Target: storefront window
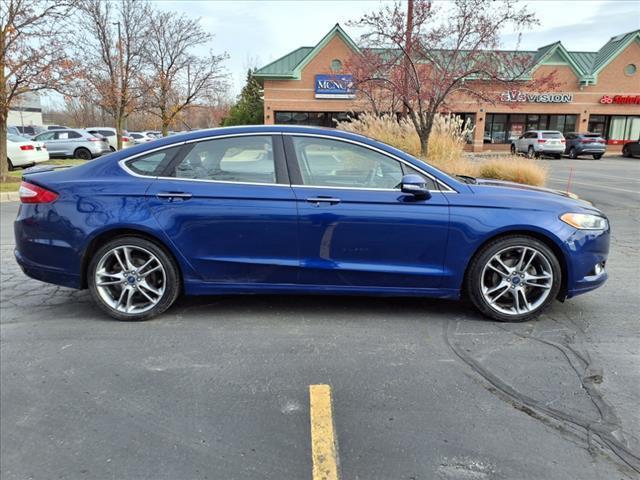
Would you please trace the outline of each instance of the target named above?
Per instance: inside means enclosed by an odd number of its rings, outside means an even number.
[[[577,115],[550,115],[528,114],[487,114],[486,119],[485,128],[484,143],[509,143],[522,135],[525,131],[532,130],[556,130],[560,131],[564,134],[575,131],[577,118]]]
[[[591,115],[589,119],[588,127],[588,131],[592,133],[596,133],[602,136],[606,136],[605,132],[607,131],[606,126],[606,121],[608,117],[604,115]]]
[[[328,127],[336,127],[336,122],[346,121],[350,118],[357,118],[357,113],[337,112],[288,112],[276,111],[274,119],[276,124],[302,125],[306,125]]]

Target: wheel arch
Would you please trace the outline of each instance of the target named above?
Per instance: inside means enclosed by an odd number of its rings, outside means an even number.
[[[565,253],[557,242],[551,235],[535,230],[517,228],[517,229],[501,231],[487,237],[473,252],[468,261],[463,278],[461,289],[461,296],[467,297],[468,293],[466,291],[467,278],[472,260],[487,244],[504,237],[515,236],[527,236],[540,241],[550,248],[557,258],[561,268],[561,285],[557,299],[563,302],[567,294],[568,276],[569,274],[567,260]]]
[[[81,288],[88,288],[87,277],[87,271],[93,255],[102,245],[118,237],[133,236],[143,238],[154,243],[165,251],[173,260],[178,270],[181,292],[184,286],[184,273],[181,265],[177,257],[169,246],[159,238],[151,233],[145,230],[128,227],[122,227],[108,230],[101,232],[90,240],[82,255],[81,272]]]

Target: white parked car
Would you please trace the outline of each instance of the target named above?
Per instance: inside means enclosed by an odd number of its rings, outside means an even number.
[[[106,138],[109,144],[111,151],[117,151],[117,132],[115,128],[109,127],[90,127],[84,129],[92,134],[99,134]],[[122,140],[122,149],[124,149],[132,146],[135,144],[132,138],[128,136],[128,132],[124,130]]]
[[[524,133],[524,134],[511,142],[511,154],[524,153],[530,158],[538,157],[542,155],[547,155],[559,159],[563,154],[565,149],[566,141],[562,133],[558,131],[548,130],[531,130]]]
[[[17,167],[26,167],[49,160],[49,154],[45,146],[42,142],[32,141],[19,135],[12,134],[8,134],[7,139],[7,148],[8,166],[9,170],[13,170]]]
[[[141,144],[146,143],[152,141],[156,139],[156,137],[148,134],[149,133],[143,132],[129,132],[129,136],[133,139],[134,144]]]

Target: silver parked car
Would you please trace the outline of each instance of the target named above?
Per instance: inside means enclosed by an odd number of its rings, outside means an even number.
[[[511,142],[511,154],[523,153],[530,158],[538,157],[542,155],[547,155],[559,159],[564,152],[566,141],[562,133],[558,131],[548,130],[531,130],[524,133],[524,134]]]
[[[58,157],[77,158],[85,160],[90,160],[105,154],[110,153],[109,143],[104,137],[91,134],[83,130],[77,129],[66,129],[62,130],[53,130],[42,133],[34,137],[33,140],[45,143],[50,157]]]

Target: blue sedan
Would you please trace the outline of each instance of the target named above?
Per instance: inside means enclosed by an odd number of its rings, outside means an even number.
[[[362,136],[335,130],[286,126],[251,126],[200,131],[175,136],[130,148],[73,168],[39,167],[25,172],[20,192],[21,204],[15,224],[16,259],[26,274],[39,280],[78,289],[88,288],[100,309],[120,320],[144,320],[168,310],[179,295],[240,294],[244,293],[406,295],[470,300],[482,314],[499,321],[525,321],[538,315],[555,299],[563,300],[592,290],[605,283],[610,230],[606,216],[587,202],[554,191],[506,182],[450,176],[403,152]]]

